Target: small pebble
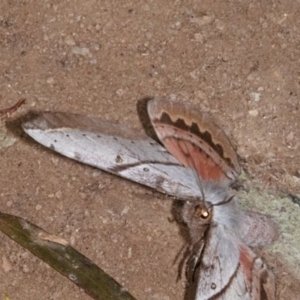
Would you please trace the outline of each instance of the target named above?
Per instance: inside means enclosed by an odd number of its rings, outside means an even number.
[[[194,40],[197,42],[203,43],[204,39],[203,34],[201,33],[195,33],[194,36]]]
[[[294,134],[295,133],[291,132],[287,135],[287,140],[288,142],[292,142],[292,141],[294,138]]]
[[[13,205],[13,201],[9,201],[11,200],[7,201],[6,205],[7,207],[11,207]]]
[[[256,92],[251,92],[250,95],[251,99],[256,102],[260,101],[261,94]]]
[[[127,258],[131,258],[132,256],[132,249],[131,246],[128,250],[128,253]]]
[[[118,96],[122,96],[124,94],[124,90],[120,88],[120,89],[117,90],[116,93]]]
[[[214,20],[214,17],[212,16],[208,16],[206,15],[202,17],[194,17],[190,18],[190,21],[193,23],[197,24],[199,26],[203,26],[210,23]]]
[[[22,270],[24,273],[28,273],[30,271],[28,266],[26,265],[25,264],[22,268]]]
[[[53,85],[55,81],[53,77],[49,77],[46,81],[47,84],[52,85]]]
[[[97,59],[93,58],[95,59],[91,59],[90,62],[91,65],[96,65],[97,63]]]
[[[62,192],[61,191],[57,191],[55,194],[55,196],[57,199],[61,199],[62,197]]]
[[[37,204],[35,208],[36,208],[37,212],[38,211],[42,209],[42,205],[41,204]]]
[[[250,114],[249,115],[254,117],[258,116],[258,110],[251,110],[247,112]]]
[[[78,55],[80,55],[86,57],[90,57],[92,56],[89,49],[85,47],[76,47],[76,46],[72,48],[72,53]]]
[[[71,46],[75,46],[76,44],[76,43],[72,36],[68,35],[65,37],[65,44]]]
[[[218,30],[223,31],[225,27],[225,26],[224,22],[218,19],[215,20],[215,25]]]
[[[12,268],[12,264],[11,263],[6,256],[2,256],[2,268],[5,273],[9,272],[9,270],[10,272]]]
[[[76,242],[76,240],[75,236],[71,236],[69,242],[70,240],[70,245],[73,246],[75,246]]]

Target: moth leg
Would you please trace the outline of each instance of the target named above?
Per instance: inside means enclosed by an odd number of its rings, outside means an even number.
[[[190,252],[189,247],[188,247],[185,245],[183,245],[176,256],[173,263],[174,264],[179,260],[178,268],[178,272],[176,280],[177,283],[182,277],[182,273],[183,274],[184,267],[187,261],[190,254]],[[180,261],[179,259],[180,257]]]
[[[199,266],[201,262],[201,257],[204,247],[205,242],[203,241],[205,240],[201,239],[199,241],[192,246],[192,250],[190,252],[190,256],[187,263],[186,270],[186,275],[188,282],[192,282],[195,281],[195,277],[196,271]]]
[[[268,269],[266,265],[262,260],[261,258],[256,258],[253,265],[253,284],[252,288],[253,294],[253,299],[271,300],[275,300],[276,288],[275,281],[275,277],[272,271]]]

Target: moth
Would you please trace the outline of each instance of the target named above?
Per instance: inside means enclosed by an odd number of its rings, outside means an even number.
[[[75,114],[56,112],[46,112],[38,113],[22,125],[26,133],[43,145],[70,158],[150,187],[173,196],[183,201],[181,209],[181,221],[189,228],[190,242],[190,254],[187,260],[187,299],[206,300],[212,299],[235,300],[275,300],[275,279],[272,272],[260,257],[255,254],[251,247],[264,245],[272,242],[277,237],[277,228],[268,216],[241,209],[236,196],[231,193],[230,186],[237,178],[241,171],[236,153],[229,139],[221,128],[216,125],[209,116],[190,105],[164,98],[154,98],[147,103],[147,110],[152,125],[161,144],[146,135],[125,127],[98,119]]]

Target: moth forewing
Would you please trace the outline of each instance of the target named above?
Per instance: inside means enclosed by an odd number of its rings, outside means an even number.
[[[75,114],[56,113],[44,112],[45,113],[36,114],[33,118],[22,125],[25,132],[38,142],[43,145],[67,157],[120,176],[182,199],[192,199],[200,196],[200,192],[192,170],[184,167],[156,141],[125,126],[121,126],[98,119]]]
[[[224,290],[230,282],[238,267],[239,263],[239,246],[231,236],[224,228],[222,225],[216,225],[210,229],[207,237],[206,244],[198,272],[197,271],[199,278],[197,292],[199,299],[210,299]]]
[[[177,101],[173,101],[167,98],[162,98],[158,97],[148,102],[148,112],[155,131],[164,145],[166,139],[171,138],[178,140],[185,140],[190,142],[197,146],[200,151],[205,153],[224,173],[230,181],[234,181],[241,171],[236,153],[229,139],[221,128],[216,125],[207,114],[200,111],[188,103],[187,104]],[[167,147],[170,152],[174,152],[174,149]]]

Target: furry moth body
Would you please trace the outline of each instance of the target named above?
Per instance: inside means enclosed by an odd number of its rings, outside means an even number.
[[[275,282],[273,274],[250,247],[271,243],[276,238],[277,232],[276,227],[267,216],[243,210],[239,207],[236,197],[230,194],[229,186],[241,172],[235,151],[225,133],[205,115],[189,105],[161,98],[157,98],[148,102],[148,111],[150,119],[158,137],[165,148],[152,139],[127,128],[96,119],[74,114],[43,112],[36,115],[29,121],[23,124],[24,130],[38,142],[68,157],[164,192],[184,201],[181,211],[182,222],[189,228],[191,245],[190,256],[187,262],[188,290],[189,299],[204,300],[214,299],[235,300],[249,299],[250,300],[275,300]]]

